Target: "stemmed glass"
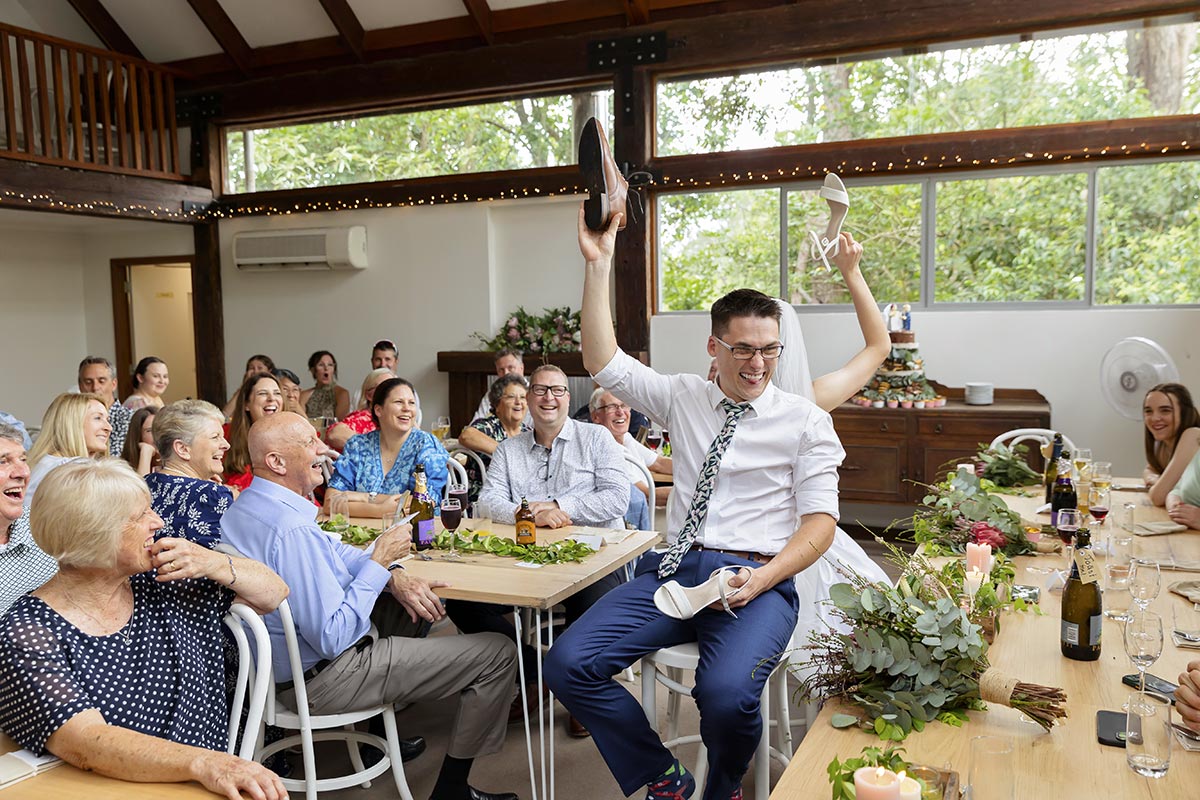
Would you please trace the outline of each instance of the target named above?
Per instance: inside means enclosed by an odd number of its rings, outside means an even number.
[[[658,424],[651,422],[647,430],[647,434],[645,442],[646,446],[657,452],[663,440],[663,433],[661,428]]]
[[[443,560],[456,561],[461,560],[461,556],[456,549],[456,532],[461,523],[463,511],[461,503],[458,498],[447,497],[440,505],[442,525],[450,534],[450,551],[442,556]]]
[[[1131,618],[1125,625],[1124,638],[1124,646],[1127,655],[1140,674],[1140,691],[1145,692],[1145,673],[1161,656],[1163,648],[1163,631],[1162,618],[1153,612],[1143,611]]]
[[[450,430],[451,422],[449,416],[438,416],[432,431],[433,435],[440,441],[444,441],[447,437]]]
[[[1129,589],[1131,597],[1141,612],[1145,612],[1150,603],[1158,596],[1160,588],[1160,568],[1157,562],[1133,559],[1130,565]]]
[[[1067,553],[1066,570],[1068,576],[1071,571],[1073,552],[1073,537],[1081,525],[1082,517],[1078,509],[1062,509],[1057,512],[1056,529]]]
[[[1109,489],[1112,483],[1111,462],[1097,461],[1092,464],[1092,484],[1100,488]]]
[[[1090,489],[1088,500],[1089,514],[1095,523],[1096,529],[1093,542],[1098,544],[1103,537],[1105,521],[1110,511],[1110,490],[1093,485]],[[1107,542],[1104,542],[1104,553],[1109,553]]]
[[[1089,467],[1092,463],[1092,450],[1088,448],[1078,448],[1073,455],[1073,465],[1076,471],[1076,477],[1077,481],[1086,481],[1090,479],[1090,472]],[[1085,477],[1085,472],[1089,473],[1089,477]]]

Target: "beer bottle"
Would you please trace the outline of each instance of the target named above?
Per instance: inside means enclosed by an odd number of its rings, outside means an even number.
[[[515,515],[515,521],[516,533],[515,540],[517,544],[536,544],[536,528],[533,514],[525,497],[522,497],[520,506]]]
[[[1077,499],[1077,492],[1071,477],[1071,469],[1069,461],[1066,457],[1061,457],[1058,463],[1056,472],[1057,476],[1052,493],[1050,516],[1051,525],[1057,525],[1057,515],[1060,510],[1078,508]]]
[[[1075,556],[1071,568],[1071,573],[1065,584],[1061,605],[1060,645],[1062,654],[1071,659],[1083,661],[1096,661],[1101,653],[1102,594],[1097,577],[1097,572],[1090,548],[1090,532],[1085,528],[1080,528],[1076,534]]]
[[[1051,503],[1055,482],[1058,475],[1058,461],[1062,454],[1063,446],[1063,438],[1061,433],[1055,433],[1053,440],[1052,453],[1046,461],[1044,476],[1045,496],[1044,503]]]
[[[417,514],[412,520],[413,534],[413,545],[416,550],[425,550],[432,546],[434,535],[434,521],[435,517],[434,504],[429,494],[425,469],[423,464],[418,463],[414,469],[413,478],[413,489],[409,512]]]

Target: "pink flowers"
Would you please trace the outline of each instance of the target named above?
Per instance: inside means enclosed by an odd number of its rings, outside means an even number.
[[[985,544],[991,546],[993,550],[1002,550],[1005,546],[1007,542],[1003,532],[986,522],[979,521],[972,524],[970,528],[970,540],[977,544]]]

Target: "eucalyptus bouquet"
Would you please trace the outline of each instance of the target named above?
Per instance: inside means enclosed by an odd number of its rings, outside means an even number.
[[[852,632],[847,635],[833,631],[812,634],[806,649],[811,651],[801,690],[806,698],[839,697],[860,708],[859,715],[835,714],[832,721],[835,727],[857,726],[874,731],[881,739],[899,741],[934,720],[961,726],[969,710],[985,710],[988,701],[1018,709],[1048,731],[1066,712],[1062,706],[1066,694],[1060,689],[1022,682],[990,668],[980,626],[971,622],[960,584],[946,585],[940,572],[922,554],[906,557],[905,571],[895,587],[872,583],[853,573],[847,582],[831,586],[830,599]]]
[[[1022,444],[1017,444],[1010,447],[999,443],[992,445],[980,445],[980,450],[974,458],[975,463],[982,466],[981,477],[991,481],[995,486],[1007,488],[1011,487],[1030,486],[1041,483],[1043,477],[1030,467],[1025,459],[1028,448]]]
[[[912,538],[931,555],[962,554],[967,543],[986,544],[1010,557],[1031,553],[1035,548],[1027,537],[1019,515],[1008,508],[1003,500],[989,492],[989,488],[996,488],[991,482],[962,471],[955,471],[940,483],[928,487],[930,491],[923,499],[923,504],[913,516]]]
[[[497,351],[506,348],[513,348],[524,352],[539,353],[571,352],[580,350],[581,336],[581,320],[579,311],[572,312],[569,307],[545,309],[542,315],[532,314],[519,307],[506,321],[498,333],[491,337],[477,332],[471,335],[487,350]]]

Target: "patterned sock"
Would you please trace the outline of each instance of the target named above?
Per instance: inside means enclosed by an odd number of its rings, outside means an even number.
[[[677,760],[660,778],[649,785],[646,800],[688,800],[692,795],[695,789],[695,779]]]
[[[741,787],[739,786],[730,797],[730,800],[743,800],[743,792]]]

